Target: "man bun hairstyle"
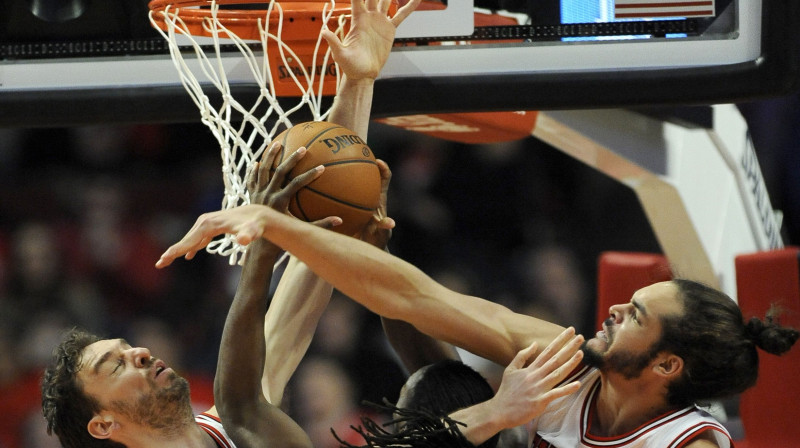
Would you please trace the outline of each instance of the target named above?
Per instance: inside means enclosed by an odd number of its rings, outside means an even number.
[[[779,324],[778,318],[781,313],[780,309],[777,305],[773,304],[768,311],[764,320],[754,317],[749,320],[746,325],[746,330],[750,337],[757,346],[766,352],[775,355],[781,355],[787,352],[800,337],[800,331],[795,329],[781,326]]]
[[[758,375],[758,347],[771,354],[783,354],[798,340],[798,330],[780,326],[777,322],[777,309],[773,308],[764,321],[755,317],[746,322],[736,302],[722,292],[698,282],[684,279],[676,279],[672,281],[678,288],[683,307],[683,314],[665,318],[662,323],[663,327],[662,338],[656,350],[672,352],[684,360],[684,371],[680,378],[669,384],[667,398],[673,406],[686,406],[697,403],[704,404],[712,400],[734,396],[754,385]]]

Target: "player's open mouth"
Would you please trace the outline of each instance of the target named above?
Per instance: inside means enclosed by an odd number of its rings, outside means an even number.
[[[154,375],[156,378],[167,369],[167,367],[163,361],[157,361],[155,364],[155,375]]]
[[[597,332],[596,337],[602,340],[607,343],[609,342],[607,335],[604,330],[603,332],[602,330]]]
[[[601,331],[598,332],[596,336],[600,339],[609,344],[612,337],[611,332],[608,326],[604,323],[603,323]]]

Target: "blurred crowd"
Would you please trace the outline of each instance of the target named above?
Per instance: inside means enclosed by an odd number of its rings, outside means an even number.
[[[143,124],[64,128],[0,129],[0,394],[4,416],[0,421],[0,448],[45,448],[59,444],[46,435],[40,409],[39,376],[63,330],[76,325],[105,336],[124,337],[134,345],[145,346],[191,381],[193,401],[200,412],[212,404],[212,384],[222,326],[238,281],[239,267],[229,265],[227,258],[202,253],[192,262],[180,262],[163,271],[152,267],[160,254],[189,228],[199,214],[219,209],[222,198],[219,146],[201,124]],[[593,334],[596,255],[605,250],[660,251],[635,196],[627,188],[533,138],[490,145],[462,145],[376,124],[371,127],[369,142],[377,156],[388,162],[394,174],[389,195],[389,214],[398,222],[390,246],[391,252],[417,266],[451,288],[490,299],[518,310],[576,327],[585,334]],[[320,448],[338,446],[329,431],[334,427],[341,436],[363,414],[372,412],[362,402],[394,401],[407,375],[384,339],[379,319],[337,292],[324,315],[309,352],[289,386],[285,406]],[[797,136],[798,102],[796,97],[742,106],[753,126],[753,135],[774,205],[786,213],[784,241],[796,244],[800,183],[800,150]],[[501,367],[467,357],[491,381],[497,381]],[[783,135],[769,130],[783,124]]]

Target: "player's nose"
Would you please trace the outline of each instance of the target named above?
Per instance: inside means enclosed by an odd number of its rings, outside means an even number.
[[[139,367],[145,367],[149,365],[151,361],[152,357],[149,349],[142,347],[134,347],[129,350],[129,355],[131,358],[134,366]]]
[[[609,314],[610,318],[614,324],[619,324],[624,313],[624,304],[618,304],[612,305],[609,309]]]

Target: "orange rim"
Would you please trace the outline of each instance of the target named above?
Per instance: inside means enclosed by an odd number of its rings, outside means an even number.
[[[331,3],[318,0],[301,0],[277,1],[283,12],[283,41],[304,40],[317,40],[321,26],[323,7]],[[169,10],[169,14],[177,16],[185,23],[187,32],[194,36],[212,37],[212,35],[204,25],[212,16],[210,7],[212,0],[151,0],[148,5],[150,10],[157,13]],[[227,9],[219,8],[216,14],[218,21],[238,37],[247,40],[260,40],[259,21],[263,22],[269,9]],[[335,30],[335,23],[341,15],[350,13],[350,1],[337,2],[329,22]],[[217,5],[267,4],[264,0],[216,0]],[[168,30],[162,14],[154,14],[153,17],[157,25],[163,30]],[[275,7],[270,15],[270,29],[277,25],[280,16]]]

